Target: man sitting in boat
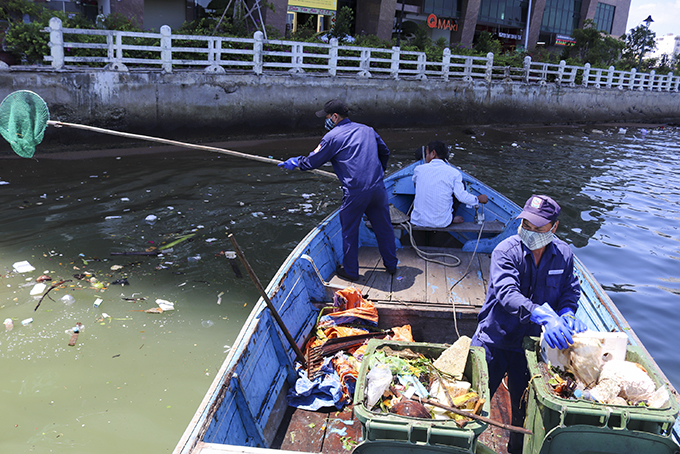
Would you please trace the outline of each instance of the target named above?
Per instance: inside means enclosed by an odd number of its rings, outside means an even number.
[[[585,331],[586,325],[574,317],[580,295],[580,284],[574,273],[573,255],[568,245],[554,236],[559,223],[558,218],[560,207],[552,198],[542,195],[531,195],[518,217],[522,220],[517,233],[499,243],[492,253],[490,269],[489,285],[485,301],[478,316],[479,324],[470,344],[484,347],[488,364],[490,393],[492,397],[506,372],[512,412],[512,425],[522,426],[527,408],[521,405],[521,399],[529,381],[529,373],[522,345],[524,336],[539,336],[543,326],[545,339],[552,348],[566,349],[573,342],[571,333]],[[522,434],[512,433],[508,445],[508,453],[520,453],[522,449]]]
[[[456,208],[462,203],[473,206],[487,203],[488,197],[483,194],[475,196],[467,192],[464,186],[461,173],[455,168],[448,164],[449,149],[447,145],[440,141],[432,141],[426,146],[424,157],[426,164],[415,167],[412,179],[416,189],[413,209],[411,213],[410,222],[415,226],[422,227],[443,228],[453,224],[465,222],[462,216],[455,216]],[[420,235],[414,231],[416,242],[434,245],[437,241],[435,231],[433,235]]]
[[[317,117],[325,119],[325,126],[328,131],[314,151],[308,157],[300,156],[289,159],[279,165],[291,171],[297,167],[301,170],[313,170],[330,161],[342,185],[343,197],[339,215],[342,228],[343,242],[343,266],[338,268],[337,275],[351,281],[359,279],[358,251],[359,245],[359,229],[363,214],[367,216],[375,233],[383,263],[389,273],[394,274],[397,269],[396,243],[389,213],[388,197],[383,180],[390,152],[383,140],[371,127],[350,121],[348,117],[348,108],[342,101],[335,99],[327,102],[322,110],[316,112]]]

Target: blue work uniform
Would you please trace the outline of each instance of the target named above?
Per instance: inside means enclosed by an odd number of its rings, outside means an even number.
[[[541,326],[530,321],[531,312],[547,301],[557,314],[566,308],[576,312],[580,295],[580,285],[573,271],[573,253],[566,243],[556,238],[548,244],[537,267],[532,253],[522,242],[519,235],[514,235],[499,243],[492,253],[488,289],[485,302],[478,316],[478,326],[472,340],[472,345],[485,347],[489,372],[489,388],[492,397],[507,372],[512,412],[512,425],[523,426],[526,409],[521,405],[521,396],[528,385],[529,374],[522,344],[524,336],[540,336]],[[508,447],[509,452],[521,452],[522,435],[512,433]]]
[[[343,191],[343,198],[339,213],[343,235],[343,265],[347,273],[355,278],[359,276],[358,258],[359,228],[362,217],[365,213],[372,225],[385,268],[394,269],[397,265],[396,248],[394,234],[390,219],[388,199],[383,180],[390,152],[383,140],[371,127],[344,119],[323,137],[318,148],[307,157],[301,156],[298,163],[300,170],[309,170],[318,168],[329,160],[342,185]]]

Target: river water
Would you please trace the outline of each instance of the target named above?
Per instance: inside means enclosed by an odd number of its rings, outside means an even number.
[[[0,242],[0,319],[12,318],[13,330],[0,330],[0,452],[73,453],[172,452],[259,295],[240,265],[241,279],[221,252],[232,249],[226,234],[232,231],[262,283],[268,282],[293,247],[314,225],[339,206],[340,190],[336,181],[213,153],[143,146],[135,149],[102,149],[85,153],[37,153],[37,159],[19,159],[6,150],[0,160],[0,207],[3,227]],[[549,194],[563,207],[559,232],[607,291],[674,385],[680,387],[680,363],[674,350],[680,341],[680,319],[673,310],[680,304],[679,240],[680,197],[679,128],[601,126],[522,129],[475,128],[471,129],[380,131],[393,152],[390,171],[412,162],[413,150],[435,138],[452,144],[455,155],[451,161],[521,205],[533,193]],[[280,159],[309,152],[319,137],[295,138],[280,136],[256,141],[215,144]],[[66,282],[67,288],[51,291],[34,311],[41,297],[30,294],[41,273]],[[180,240],[163,256],[111,254],[123,252],[147,252]],[[157,306],[157,298],[174,303],[174,310],[160,313],[143,312]],[[13,263],[27,260],[35,271],[14,273]],[[75,346],[68,346],[76,322],[83,325]]]

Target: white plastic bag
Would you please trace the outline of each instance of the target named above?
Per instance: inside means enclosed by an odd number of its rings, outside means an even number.
[[[390,386],[393,377],[389,367],[380,363],[374,366],[366,376],[367,383],[365,393],[366,408],[372,409],[379,399],[388,388]]]

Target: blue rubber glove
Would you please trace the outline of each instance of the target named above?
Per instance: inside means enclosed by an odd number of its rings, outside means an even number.
[[[299,166],[299,162],[300,156],[296,157],[290,158],[284,162],[278,164],[279,167],[283,167],[288,170],[293,170],[297,167]]]
[[[565,319],[556,314],[552,307],[547,302],[542,305],[537,307],[531,314],[530,319],[533,322],[543,326],[545,331],[545,338],[549,346],[553,348],[564,349],[568,348],[570,344],[573,344],[572,331]]]
[[[574,312],[568,308],[560,310],[559,314],[566,322],[569,327],[573,332],[578,333],[586,331],[587,327],[585,323],[579,319],[575,317]]]

